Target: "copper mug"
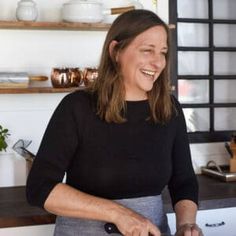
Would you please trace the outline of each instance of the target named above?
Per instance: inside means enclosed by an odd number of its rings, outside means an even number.
[[[83,72],[83,80],[84,84],[86,87],[90,85],[95,81],[93,80],[96,80],[98,76],[98,69],[94,68],[85,68]]]
[[[59,88],[78,87],[82,82],[83,77],[82,72],[79,68],[53,68],[51,74],[51,80],[53,87],[58,88]]]

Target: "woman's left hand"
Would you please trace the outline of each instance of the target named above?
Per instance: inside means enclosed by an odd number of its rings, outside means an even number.
[[[203,234],[201,228],[196,224],[191,224],[187,223],[182,225],[178,228],[176,234],[175,232],[175,236],[203,236]]]

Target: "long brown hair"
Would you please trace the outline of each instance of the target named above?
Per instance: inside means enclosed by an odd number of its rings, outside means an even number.
[[[126,48],[134,39],[137,36],[151,27],[160,25],[164,27],[168,36],[168,27],[157,15],[150,11],[146,10],[132,10],[121,15],[114,21],[108,32],[103,48],[100,64],[98,68],[98,78],[88,90],[97,95],[97,113],[101,118],[108,122],[122,123],[126,121],[123,114],[126,109],[125,96],[125,89],[120,70],[119,63],[116,62],[116,54]],[[167,65],[155,82],[151,91],[148,92],[148,99],[150,107],[150,119],[156,123],[165,123],[170,119],[172,112],[172,106],[168,76],[168,54],[167,57]],[[115,46],[111,56],[109,52],[109,45],[114,40],[118,42]]]

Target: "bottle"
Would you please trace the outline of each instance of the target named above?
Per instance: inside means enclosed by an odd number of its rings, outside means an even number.
[[[16,16],[17,20],[22,21],[35,21],[37,19],[38,13],[37,9],[36,4],[33,0],[22,0],[18,2],[16,10]]]

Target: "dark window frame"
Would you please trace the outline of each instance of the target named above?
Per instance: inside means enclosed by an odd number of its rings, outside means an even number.
[[[213,0],[208,0],[208,19],[184,18],[178,18],[177,13],[177,0],[175,1],[169,0],[169,23],[175,25],[175,29],[170,29],[170,72],[171,82],[174,88],[173,94],[178,98],[178,79],[192,79],[190,80],[198,79],[196,80],[207,79],[209,82],[209,103],[199,104],[186,104],[182,103],[182,108],[209,108],[210,115],[209,122],[210,126],[209,131],[204,132],[200,131],[188,133],[190,143],[220,142],[229,141],[231,137],[235,130],[218,131],[214,130],[214,108],[221,107],[236,107],[236,103],[214,103],[214,81],[219,79],[224,80],[235,80],[236,75],[214,75],[214,52],[217,51],[223,52],[226,51],[231,51],[236,52],[236,47],[214,47],[214,35],[213,28],[215,23],[222,24],[236,24],[236,20],[213,19]],[[209,51],[209,75],[200,76],[196,75],[190,75],[178,76],[177,66],[178,62],[178,51]],[[209,25],[209,47],[178,47],[177,40],[178,22],[191,23],[205,23]]]

